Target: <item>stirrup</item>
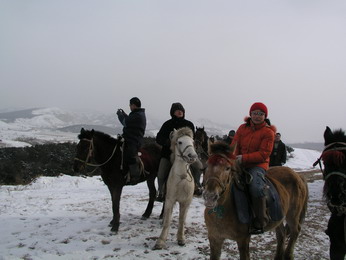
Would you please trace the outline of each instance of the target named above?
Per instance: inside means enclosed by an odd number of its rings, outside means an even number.
[[[253,226],[252,225],[249,229],[249,234],[253,234],[254,235],[258,234],[262,234],[264,233],[264,229],[262,228],[256,228]]]

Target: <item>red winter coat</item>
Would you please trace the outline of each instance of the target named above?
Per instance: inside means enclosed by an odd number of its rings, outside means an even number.
[[[267,170],[269,166],[270,155],[272,151],[276,130],[275,126],[270,126],[265,122],[259,125],[255,125],[249,118],[245,118],[247,123],[241,125],[236,132],[236,133],[231,145],[236,144],[236,148],[235,155],[242,155],[242,164],[245,168],[249,168],[257,166]]]

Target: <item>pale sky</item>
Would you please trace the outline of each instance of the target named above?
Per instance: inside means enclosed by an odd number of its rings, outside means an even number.
[[[233,126],[240,126],[252,103],[259,101],[267,105],[270,119],[282,135],[282,140],[288,142],[323,142],[323,133],[327,125],[333,129],[346,127],[346,0],[238,0],[211,1],[197,0],[104,0],[0,0],[0,109],[12,108],[57,107],[76,111],[91,110],[111,112],[121,107],[128,112],[128,102],[131,97],[138,96],[149,117],[165,120],[170,119],[169,110],[172,102],[181,102],[186,110],[186,118],[192,121],[203,118]]]

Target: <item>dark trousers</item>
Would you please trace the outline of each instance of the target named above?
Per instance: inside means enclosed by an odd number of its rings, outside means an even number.
[[[132,142],[126,142],[125,140],[124,153],[124,162],[127,166],[133,164],[135,164],[137,161],[138,153],[139,149],[138,145]]]

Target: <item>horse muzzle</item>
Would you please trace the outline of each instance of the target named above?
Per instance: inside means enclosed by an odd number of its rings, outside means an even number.
[[[203,193],[204,205],[208,208],[213,208],[217,206],[217,202],[219,198],[219,196],[218,194],[214,192],[210,192],[205,190]]]

